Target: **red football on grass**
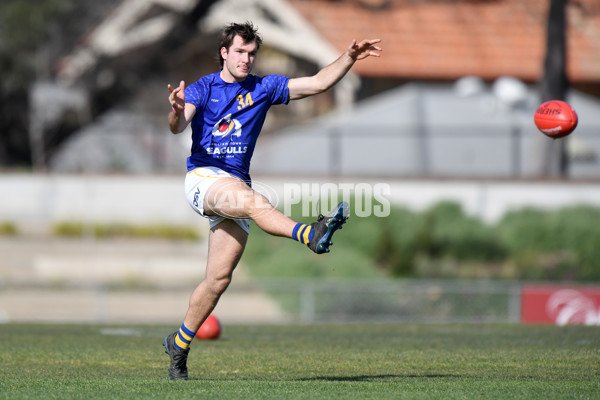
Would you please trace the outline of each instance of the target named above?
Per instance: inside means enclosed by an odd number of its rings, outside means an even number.
[[[221,325],[219,321],[215,316],[211,314],[207,318],[196,333],[196,337],[202,340],[211,340],[218,339],[221,333]]]
[[[558,100],[552,100],[544,103],[538,108],[534,115],[534,120],[535,124],[540,131],[546,135],[554,139],[566,136],[572,132],[576,127],[578,123],[578,116],[571,106],[566,102]]]

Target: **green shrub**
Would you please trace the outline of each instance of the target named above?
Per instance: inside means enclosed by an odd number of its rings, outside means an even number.
[[[395,276],[420,276],[423,270],[420,266],[427,265],[426,277],[442,277],[447,274],[442,271],[442,266],[451,264],[466,265],[472,262],[498,262],[506,257],[507,251],[501,244],[494,229],[471,217],[466,216],[459,205],[451,202],[442,202],[421,213],[414,213],[407,210],[394,208],[390,217],[380,221],[377,245],[373,257],[378,264]],[[450,275],[458,273],[454,271]]]
[[[529,208],[508,213],[498,225],[498,231],[503,242],[509,250],[512,260],[516,263],[519,277],[530,279],[563,279],[586,280],[600,280],[600,247],[598,243],[600,239],[600,209],[588,206],[573,206],[554,211],[545,211]]]
[[[0,236],[15,236],[18,234],[18,230],[15,224],[14,224],[10,222],[3,222],[1,223],[0,224]]]
[[[60,222],[53,225],[52,231],[55,236],[66,237],[78,237],[83,236],[84,226],[82,223],[64,222]]]
[[[371,254],[372,258],[379,267],[387,271],[394,276],[413,276],[415,271],[415,260],[422,247],[428,246],[428,240],[427,233],[421,236],[421,230],[419,218],[413,213],[406,209],[393,207],[389,217],[376,220],[377,226],[376,242]]]
[[[431,243],[432,248],[429,255],[441,257],[449,257],[461,260],[497,261],[505,258],[507,254],[506,248],[501,245],[498,235],[494,228],[486,225],[476,218],[466,216],[458,204],[450,202],[441,202],[431,208],[423,215],[425,228],[430,229]]]
[[[90,235],[99,238],[119,238],[117,237],[144,239],[150,238],[180,240],[197,240],[201,237],[196,229],[192,227],[171,225],[133,225],[121,223],[107,224],[86,224],[79,222],[61,222],[54,225],[53,232],[56,236],[69,237],[80,237]]]

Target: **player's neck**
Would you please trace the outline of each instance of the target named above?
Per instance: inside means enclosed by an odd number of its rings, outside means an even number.
[[[247,77],[247,76],[243,78],[238,79],[223,68],[220,72],[219,74],[222,80],[227,83],[240,83],[244,81]]]

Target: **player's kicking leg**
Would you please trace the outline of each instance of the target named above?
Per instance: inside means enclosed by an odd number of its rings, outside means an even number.
[[[261,229],[269,234],[291,238],[307,245],[313,251],[318,254],[327,253],[332,243],[332,236],[348,220],[349,210],[348,203],[342,202],[325,217],[321,215],[316,223],[305,224],[294,221],[273,207],[264,196],[257,193],[243,182],[233,178],[225,178],[212,185],[205,198],[205,209],[219,215],[237,218],[245,218],[252,219]],[[232,202],[228,199],[235,199],[238,201]]]

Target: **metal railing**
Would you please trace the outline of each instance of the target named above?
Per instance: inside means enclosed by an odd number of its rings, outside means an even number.
[[[512,282],[470,281],[400,280],[384,280],[331,281],[325,280],[263,281],[259,283],[261,289],[279,303],[290,320],[306,324],[328,322],[351,323],[360,322],[389,323],[393,322],[414,323],[518,323],[520,318],[520,284]]]
[[[215,312],[226,321],[232,323],[295,323],[299,324],[334,323],[518,323],[520,319],[520,282],[471,280],[467,281],[405,280],[356,280],[280,279],[274,280],[245,280],[239,283],[234,282],[223,296]],[[135,287],[108,285],[57,285],[42,287],[24,287],[4,286],[0,292],[0,322],[25,321],[111,323],[174,323],[181,319],[193,288],[189,286]]]

